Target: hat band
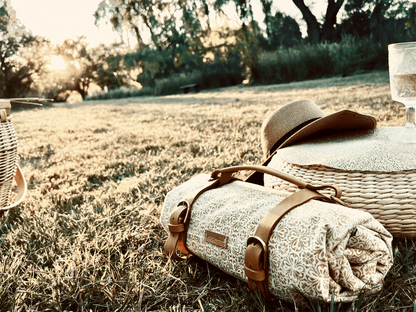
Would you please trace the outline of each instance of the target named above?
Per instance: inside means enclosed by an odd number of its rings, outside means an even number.
[[[309,124],[318,119],[323,118],[321,117],[317,117],[306,121],[299,125],[294,128],[281,137],[272,147],[268,152],[267,157],[267,158],[277,149],[288,139],[294,134],[300,130],[305,127]]]

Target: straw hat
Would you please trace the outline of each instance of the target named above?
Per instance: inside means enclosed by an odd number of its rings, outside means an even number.
[[[373,116],[362,114],[348,110],[342,110],[327,116],[312,100],[297,100],[289,103],[271,113],[264,121],[261,128],[261,138],[263,153],[266,159],[270,157],[276,150],[294,143],[295,142],[322,130],[334,129],[335,130],[359,130],[372,129],[376,127],[376,120]]]

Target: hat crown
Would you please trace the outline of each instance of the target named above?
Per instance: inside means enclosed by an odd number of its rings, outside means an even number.
[[[261,138],[263,151],[265,158],[269,158],[274,151],[279,149],[324,130],[333,130],[345,132],[354,130],[366,130],[376,128],[377,122],[374,116],[362,114],[349,110],[341,110],[327,116],[312,100],[302,100],[291,102],[271,113],[262,124],[261,133]]]
[[[264,121],[261,128],[261,137],[263,153],[267,158],[277,147],[275,143],[281,143],[279,145],[292,134],[293,134],[294,130],[307,124],[307,123],[326,116],[325,113],[312,101],[307,99],[305,100],[300,100],[291,102],[279,108],[271,113]]]

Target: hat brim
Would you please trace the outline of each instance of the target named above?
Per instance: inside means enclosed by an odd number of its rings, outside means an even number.
[[[378,123],[376,119],[373,115],[362,114],[349,110],[342,110],[313,121],[292,135],[273,151],[269,157],[263,162],[262,166],[267,166],[271,159],[275,154],[277,150],[292,144],[308,137],[320,131],[326,130],[343,131],[366,130],[374,129]],[[246,182],[256,183],[261,185],[262,176],[257,171],[246,178]]]
[[[279,146],[278,146],[276,150],[292,144],[313,134],[323,130],[361,130],[371,129],[376,128],[377,122],[374,116],[365,114],[361,114],[350,110],[341,110],[330,115],[323,117],[312,122],[295,133],[291,136]],[[274,154],[274,150],[272,154]]]

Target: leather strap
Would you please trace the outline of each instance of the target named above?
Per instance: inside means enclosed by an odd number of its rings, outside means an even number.
[[[18,164],[17,167],[15,176],[15,180],[17,184],[17,197],[14,203],[8,206],[0,208],[0,216],[6,211],[15,207],[22,203],[26,195],[27,191],[27,184],[20,167]]]
[[[245,254],[245,273],[248,278],[249,289],[253,292],[254,290],[254,285],[260,291],[264,298],[271,299],[271,295],[269,291],[268,282],[268,269],[269,265],[268,254],[268,243],[275,227],[285,214],[297,207],[311,200],[315,199],[328,200],[325,196],[313,190],[307,189],[302,189],[286,198],[281,202],[267,214],[258,226],[254,236],[250,237],[247,242],[247,246]]]
[[[219,179],[221,185],[228,183],[232,180],[232,174],[239,171],[252,170],[258,172],[268,174],[277,177],[293,184],[302,189],[306,188],[312,190],[321,190],[329,188],[334,191],[334,195],[329,198],[331,202],[333,197],[340,199],[342,195],[342,190],[336,185],[323,185],[315,186],[298,179],[292,176],[277,170],[265,166],[253,165],[242,165],[240,166],[235,166],[229,167],[214,171],[211,175],[211,179]]]
[[[188,196],[185,201],[180,202],[177,209],[171,214],[170,219],[169,225],[168,225],[170,234],[164,246],[164,250],[167,255],[172,258],[177,259],[187,259],[192,253],[187,249],[186,245],[186,241],[187,231],[189,225],[192,207],[197,198],[204,192],[210,189],[217,187],[219,184],[219,179],[211,179],[209,184],[205,187],[201,189],[197,190]],[[184,257],[178,255],[176,250],[178,250],[184,254]]]
[[[273,145],[271,149],[267,151],[266,158],[270,157],[284,142],[297,132],[311,123],[323,117],[315,117],[317,118],[312,118],[299,125],[295,127],[284,135]]]
[[[334,185],[323,185],[315,186],[298,179],[279,171],[265,166],[249,165],[244,165],[225,168],[213,172],[211,178],[220,180],[220,185],[227,183],[232,179],[232,174],[238,171],[245,170],[253,170],[257,173],[269,174],[287,181],[296,185],[300,190],[286,198],[281,202],[266,215],[257,228],[254,236],[248,238],[245,256],[245,264],[244,268],[248,281],[249,289],[253,292],[255,286],[261,293],[264,298],[269,299],[272,297],[269,291],[268,282],[268,269],[269,265],[268,252],[268,242],[276,226],[286,213],[299,206],[309,201],[314,199],[345,205],[340,199],[342,192],[338,186]],[[334,190],[334,195],[326,197],[317,191],[328,188]]]

